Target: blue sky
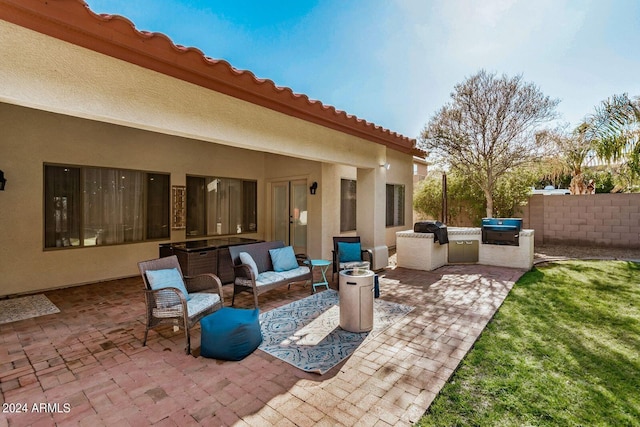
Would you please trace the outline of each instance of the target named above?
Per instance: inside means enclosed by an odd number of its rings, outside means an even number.
[[[448,101],[454,86],[481,69],[511,76],[522,73],[524,81],[536,83],[545,95],[561,100],[557,110],[563,121],[575,125],[602,100],[614,94],[640,95],[640,0],[314,0],[249,1],[245,0],[86,0],[93,12],[124,15],[139,29],[164,33],[177,44],[197,47],[208,56],[226,60],[236,68],[250,70],[258,77],[271,79],[277,84],[409,137],[417,137],[428,120]]]

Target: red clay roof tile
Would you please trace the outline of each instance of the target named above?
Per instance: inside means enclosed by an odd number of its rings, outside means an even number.
[[[199,48],[176,45],[166,34],[138,30],[130,20],[120,15],[95,14],[83,0],[0,0],[0,19],[8,21],[71,43],[241,99],[267,108],[387,146],[405,153],[419,155],[424,154],[415,147],[416,140],[389,130],[298,93],[287,87],[277,86],[273,81],[256,77],[252,72],[235,68],[225,60],[208,57]]]

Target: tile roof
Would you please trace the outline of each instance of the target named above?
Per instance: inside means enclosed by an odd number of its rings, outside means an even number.
[[[295,117],[384,145],[404,153],[422,155],[415,145],[416,140],[384,128],[301,94],[295,93],[291,88],[278,86],[271,80],[258,78],[249,71],[236,69],[224,60],[210,58],[197,48],[177,45],[165,34],[137,30],[132,22],[123,16],[94,13],[83,0],[0,0],[0,18],[7,21],[92,50],[186,81]]]

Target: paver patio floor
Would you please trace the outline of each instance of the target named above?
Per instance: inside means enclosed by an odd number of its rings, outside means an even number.
[[[103,425],[133,426],[244,425],[266,426],[357,425],[369,426],[410,425],[421,417],[499,307],[515,282],[524,272],[520,270],[478,265],[444,266],[432,272],[393,268],[380,274],[381,299],[416,306],[412,312],[378,336],[365,342],[355,353],[324,375],[306,373],[259,350],[238,363],[184,355],[184,334],[168,328],[151,330],[147,347],[142,347],[145,311],[142,280],[137,277],[47,292],[46,296],[60,309],[61,313],[0,325],[0,396],[3,404],[27,404],[27,413],[0,413],[0,426]],[[260,296],[260,309],[265,311],[309,295],[309,286],[293,285]],[[191,334],[193,353],[199,354],[200,330],[198,326]],[[252,297],[247,294],[236,300],[236,307],[252,308]],[[230,305],[232,286],[225,285],[225,305]],[[50,404],[41,412],[33,411],[34,404]]]

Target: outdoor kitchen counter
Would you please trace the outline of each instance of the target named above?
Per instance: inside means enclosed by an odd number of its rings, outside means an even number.
[[[530,229],[519,230],[519,246],[483,244],[481,228],[463,227],[447,227],[449,244],[441,245],[434,241],[434,233],[417,233],[412,230],[396,232],[396,243],[397,263],[399,267],[430,271],[449,263],[449,245],[453,242],[478,240],[478,264],[519,268],[528,270],[532,268],[534,256],[534,230]]]
[[[434,241],[435,236],[434,233],[420,233],[410,230],[406,231],[396,232],[396,254],[398,266],[413,269],[430,271],[440,267],[447,263],[448,244],[441,245]]]
[[[159,253],[160,257],[176,255],[180,264],[181,269],[184,275],[189,276],[194,276],[199,274],[210,273],[217,275],[224,284],[233,283],[235,276],[233,265],[228,248],[232,246],[261,242],[261,240],[232,236],[168,243],[163,243],[159,245]]]

